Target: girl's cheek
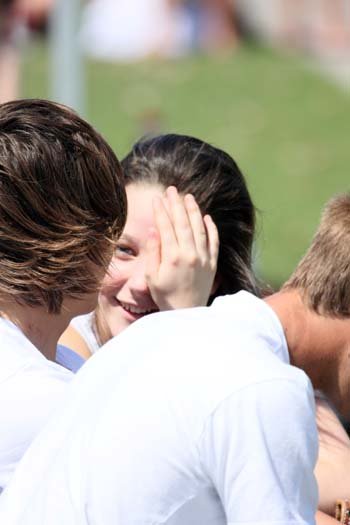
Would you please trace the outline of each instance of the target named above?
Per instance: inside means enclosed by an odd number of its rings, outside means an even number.
[[[110,264],[108,271],[103,280],[102,285],[108,286],[121,284],[127,280],[131,265],[130,261],[116,260]]]

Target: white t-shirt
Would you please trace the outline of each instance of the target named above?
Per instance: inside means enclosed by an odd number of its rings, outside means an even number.
[[[92,355],[94,353],[99,349],[100,346],[97,339],[93,329],[93,322],[94,312],[90,312],[92,313],[81,315],[76,317],[71,320],[70,324],[79,334],[83,339]]]
[[[313,471],[317,453],[317,434],[315,422],[313,393],[309,380],[303,372],[289,365],[285,338],[280,322],[268,305],[245,292],[217,299],[211,307],[153,314],[135,323],[95,354],[77,374],[71,384],[68,403],[50,422],[34,443],[19,466],[11,483],[0,500],[0,522],[15,525],[113,525],[170,525],[275,524],[313,524],[317,503],[317,491]],[[118,351],[111,351],[117,343]]]
[[[73,376],[72,372],[55,363],[50,361],[43,356],[13,323],[0,317],[0,444],[0,491],[6,486],[17,464],[32,441],[41,429],[51,413],[62,400],[62,395],[66,388],[66,384]]]

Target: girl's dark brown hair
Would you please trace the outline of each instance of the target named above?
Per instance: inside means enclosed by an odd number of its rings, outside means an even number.
[[[255,210],[242,174],[233,158],[223,151],[199,139],[184,135],[166,134],[137,142],[130,153],[121,161],[126,185],[132,183],[141,183],[158,184],[165,188],[171,185],[175,186],[181,194],[189,193],[193,194],[203,214],[210,214],[219,231],[220,245],[218,265],[219,286],[214,296],[237,292],[242,289],[259,294],[259,289],[252,270],[252,249],[255,227]]]
[[[121,167],[113,151],[97,131],[66,106],[43,100],[19,100],[0,105],[0,301],[10,298],[30,306],[45,306],[50,313],[59,313],[64,297],[80,299],[85,295],[96,291],[103,272],[109,262],[113,240],[120,235],[126,220],[126,199]]]

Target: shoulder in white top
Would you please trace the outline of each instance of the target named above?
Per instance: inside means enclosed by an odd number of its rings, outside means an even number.
[[[45,358],[12,322],[0,318],[0,443],[0,485],[1,489],[6,486],[17,464],[32,441],[54,410],[60,403],[73,374],[61,366]]]

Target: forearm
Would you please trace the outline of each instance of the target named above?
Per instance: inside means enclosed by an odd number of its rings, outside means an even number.
[[[324,400],[317,399],[317,420],[319,435],[319,456],[315,471],[316,476],[319,488],[319,509],[329,515],[333,515],[336,500],[348,498],[350,494],[350,441],[343,427],[335,414]]]
[[[334,525],[338,524],[339,525],[339,522],[333,517],[321,511],[318,511],[316,514],[316,524],[319,525]]]

